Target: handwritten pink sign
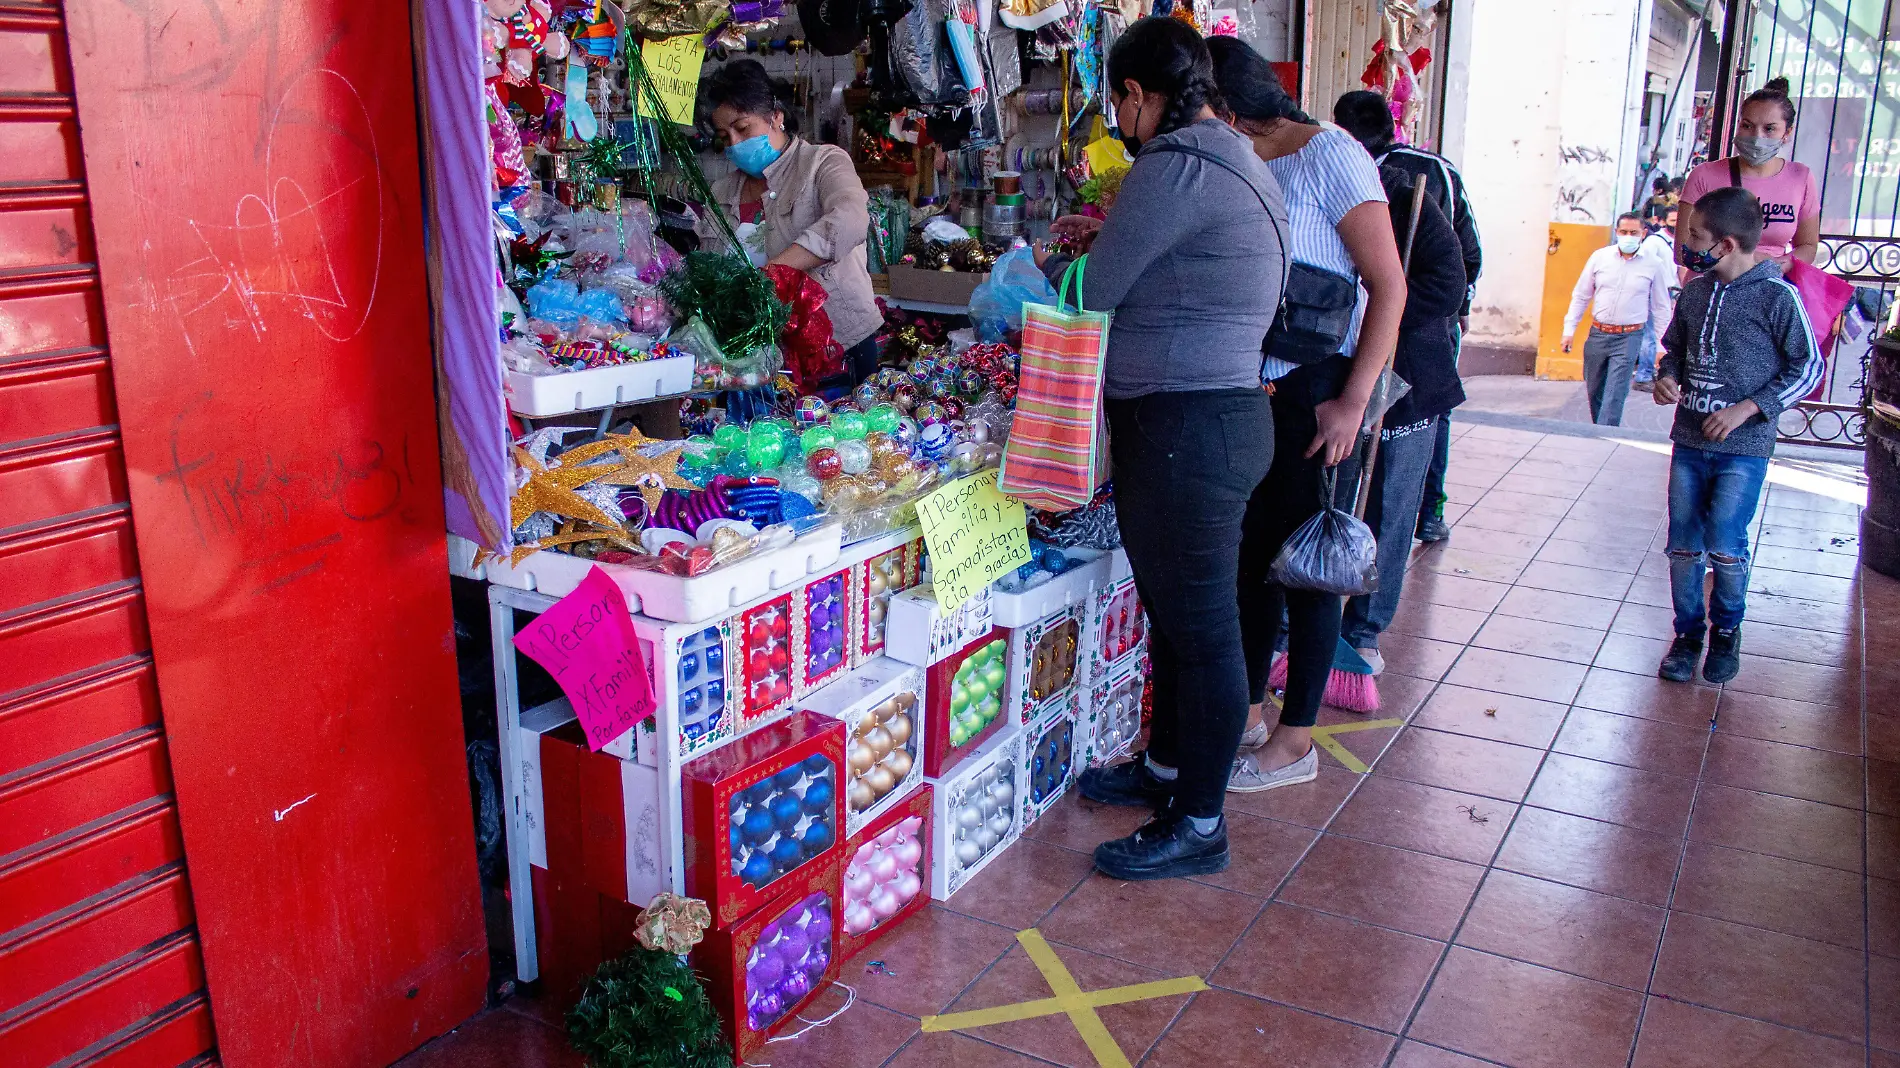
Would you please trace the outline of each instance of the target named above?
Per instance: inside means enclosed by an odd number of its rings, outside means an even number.
[[[575,590],[544,612],[513,639],[517,649],[543,666],[558,681],[575,709],[591,751],[598,750],[654,713],[655,707],[647,666],[641,653],[622,591],[599,567],[593,567]]]

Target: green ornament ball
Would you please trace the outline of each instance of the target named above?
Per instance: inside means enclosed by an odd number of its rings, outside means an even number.
[[[840,439],[862,440],[869,431],[866,418],[862,413],[846,411],[833,415],[829,424]]]
[[[729,423],[719,425],[713,436],[713,441],[721,448],[729,450],[744,450],[750,437],[746,428]]]
[[[833,448],[837,442],[837,435],[830,427],[821,425],[807,429],[800,437],[800,442],[805,453],[809,454],[824,448]]]
[[[895,428],[902,417],[901,413],[895,406],[888,404],[876,404],[865,414],[864,419],[870,432],[889,433]]]

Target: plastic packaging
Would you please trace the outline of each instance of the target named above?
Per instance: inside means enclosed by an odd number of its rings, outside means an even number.
[[[1055,304],[1057,296],[1056,292],[1035,262],[1032,248],[1026,246],[1011,249],[998,258],[987,280],[976,287],[970,298],[970,316],[978,340],[990,343],[1001,342],[1021,333],[1023,324],[1023,304],[1028,303]]]
[[[1376,539],[1368,526],[1348,511],[1329,505],[1300,526],[1287,540],[1270,567],[1269,580],[1288,588],[1314,590],[1345,596],[1372,594],[1378,587]],[[1326,502],[1335,500],[1336,469],[1328,468],[1324,477]]]

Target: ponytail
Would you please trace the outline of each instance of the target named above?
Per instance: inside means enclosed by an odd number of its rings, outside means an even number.
[[[1219,94],[1225,103],[1224,117],[1237,124],[1243,122],[1258,127],[1279,119],[1315,126],[1314,119],[1303,112],[1281,84],[1270,64],[1252,48],[1235,38],[1219,37],[1208,42]]]
[[[1189,127],[1204,107],[1213,107],[1218,113],[1223,107],[1215,80],[1208,45],[1193,28],[1174,18],[1153,16],[1138,20],[1124,32],[1108,54],[1108,79],[1118,95],[1125,82],[1132,80],[1144,90],[1167,97],[1168,104],[1156,128],[1157,135]]]

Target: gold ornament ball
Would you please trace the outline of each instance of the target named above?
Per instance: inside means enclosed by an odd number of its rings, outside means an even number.
[[[887,729],[881,725],[864,735],[864,746],[870,750],[876,760],[882,760],[890,751],[893,745],[893,737]]]
[[[888,581],[880,570],[873,568],[870,572],[867,584],[868,593],[872,596],[882,595],[888,587]]]
[[[889,792],[896,784],[896,779],[891,770],[882,764],[878,764],[866,772],[860,781],[867,786],[876,796],[881,796]]]
[[[903,712],[909,712],[916,704],[918,699],[915,693],[905,691],[893,698],[897,705],[899,710]]]
[[[896,781],[902,781],[911,771],[913,763],[913,758],[910,752],[900,748],[892,751],[879,766],[887,768]]]
[[[912,723],[910,717],[905,714],[899,714],[892,717],[883,727],[896,746],[903,746],[909,742],[912,732]]]
[[[848,761],[854,772],[861,775],[880,759],[882,754],[874,753],[868,745],[853,742],[848,755]],[[888,738],[888,731],[884,734]]]
[[[861,811],[874,803],[877,798],[877,793],[863,778],[853,779],[849,789],[848,800],[853,811]]]

